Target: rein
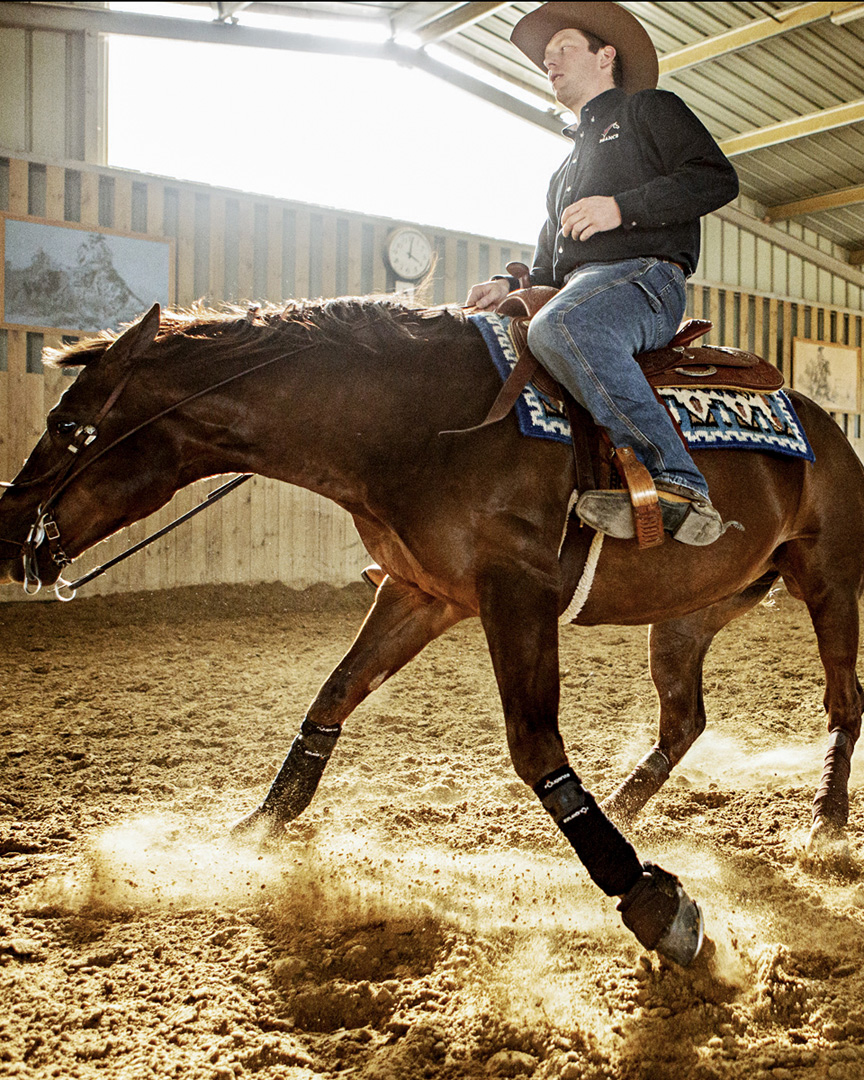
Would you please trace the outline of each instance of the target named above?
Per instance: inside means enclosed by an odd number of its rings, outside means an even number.
[[[62,570],[73,561],[63,551],[58,527],[48,512],[57,502],[61,494],[87,469],[122,442],[188,403],[272,364],[318,347],[315,342],[275,356],[225,378],[218,382],[186,396],[123,433],[75,469],[75,457],[68,461],[64,470],[62,460],[45,474],[33,480],[7,483],[6,487],[29,487],[44,481],[60,471],[60,476],[45,501],[37,508],[36,519],[21,547],[24,566],[24,591],[33,596],[43,586],[37,571],[37,550],[46,540],[52,561]],[[59,577],[53,587],[58,600],[68,601],[74,598],[77,588],[99,576],[111,567],[172,530],[250,478],[252,474],[242,474],[213,492],[198,506],[106,563],[71,583]],[[79,425],[66,449],[75,456],[98,437],[98,426],[114,406],[134,373],[134,368],[130,368],[109,396],[92,423]],[[64,588],[72,589],[71,595],[61,595]]]

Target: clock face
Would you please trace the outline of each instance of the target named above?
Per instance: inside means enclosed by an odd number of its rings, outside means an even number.
[[[416,228],[402,228],[394,231],[388,239],[387,248],[388,261],[397,277],[411,281],[421,278],[430,268],[432,260],[432,247],[428,238]]]

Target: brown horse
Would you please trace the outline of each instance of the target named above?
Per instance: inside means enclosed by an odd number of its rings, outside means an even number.
[[[475,424],[484,416],[500,385],[478,331],[457,313],[411,309],[378,301],[345,299],[258,313],[149,314],[121,335],[73,345],[55,359],[83,369],[48,418],[47,430],[0,502],[0,582],[56,583],[65,564],[113,532],[155,511],[186,484],[235,470],[272,477],[322,493],[350,511],[366,547],[388,574],[352,647],[320,689],[263,804],[241,823],[241,832],[277,831],[308,805],[344,721],[360,702],[446,629],[473,615],[482,621],[501,695],[511,756],[517,774],[534,790],[606,895],[622,896],[622,917],[643,944],[686,964],[701,944],[701,916],[674,876],[636,858],[634,850],[570,770],[559,733],[558,618],[568,606],[592,534],[575,528],[559,553],[574,482],[572,455],[566,445],[522,437],[513,418],[470,434],[439,434]],[[580,625],[650,623],[651,673],[660,698],[659,741],[605,806],[622,823],[656,792],[705,726],[701,676],[704,657],[716,632],[760,601],[779,577],[809,608],[825,670],[829,744],[822,781],[814,802],[813,839],[839,833],[847,821],[849,768],[864,703],[856,672],[859,597],[864,581],[864,470],[835,422],[811,401],[794,398],[816,456],[815,464],[774,455],[711,450],[697,456],[723,519],[741,522],[706,549],[673,542],[640,552],[633,542],[606,539],[591,592],[577,620]]]

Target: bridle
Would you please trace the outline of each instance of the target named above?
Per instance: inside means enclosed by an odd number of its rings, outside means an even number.
[[[100,425],[113,408],[137,369],[131,364],[91,422],[77,425],[65,450],[71,456],[61,458],[52,468],[35,479],[2,483],[7,489],[33,487],[57,476],[46,498],[37,508],[36,517],[21,548],[24,573],[24,591],[29,595],[37,594],[43,585],[38,572],[37,551],[46,542],[51,561],[62,570],[74,561],[63,550],[60,532],[52,513],[62,494],[81,474],[116,447],[142,430],[194,400],[213,392],[228,384],[273,364],[318,347],[318,343],[314,342],[277,355],[225,378],[170,405],[131,428],[79,464],[79,453],[88,447],[98,438]],[[65,581],[60,575],[54,585],[55,594],[59,600],[67,601],[73,599],[77,588],[177,526],[250,478],[252,474],[242,474],[209,495],[201,504],[120,555],[73,582]],[[70,595],[64,595],[63,589],[69,589]]]

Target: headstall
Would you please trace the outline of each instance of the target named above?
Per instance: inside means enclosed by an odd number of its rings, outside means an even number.
[[[21,547],[24,573],[24,590],[29,595],[36,595],[43,585],[38,573],[37,550],[45,542],[52,560],[61,571],[73,561],[63,550],[59,529],[51,513],[61,494],[89,467],[131,436],[192,401],[281,360],[318,347],[317,341],[270,358],[189,395],[138,424],[89,457],[76,468],[79,453],[88,447],[98,438],[98,427],[116,403],[135,371],[131,366],[115,387],[92,422],[79,425],[74,431],[66,450],[72,457],[59,460],[51,469],[34,479],[2,483],[5,488],[22,488],[35,486],[58,475],[45,501],[37,507],[36,516]],[[68,601],[74,598],[77,588],[103,573],[110,567],[146,546],[210,505],[250,478],[252,474],[241,474],[208,495],[204,501],[169,524],[102,565],[95,568],[74,582],[68,582],[60,576],[53,586],[58,600]],[[63,589],[70,591],[64,596]]]

